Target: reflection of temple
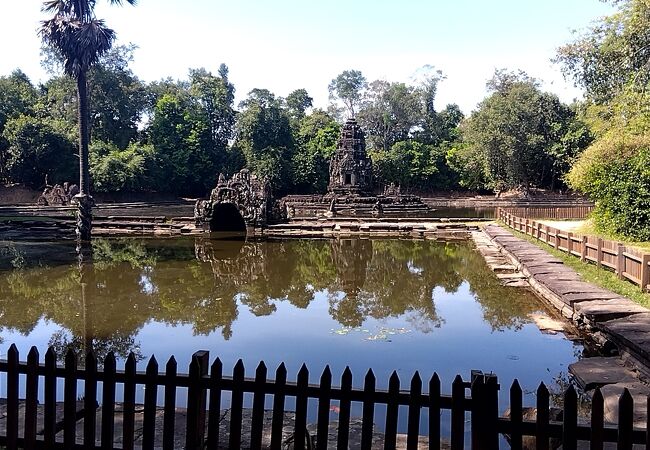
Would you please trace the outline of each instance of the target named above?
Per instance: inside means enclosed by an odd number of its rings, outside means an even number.
[[[330,179],[328,191],[335,194],[363,194],[368,195],[372,193],[373,178],[372,169],[372,163],[366,152],[365,136],[355,119],[351,117],[343,126],[337,149],[330,159]]]
[[[366,282],[367,268],[372,258],[373,248],[372,241],[363,239],[343,239],[331,241],[332,258],[334,267],[336,267],[338,282],[344,296],[334,305],[330,306],[333,318],[346,326],[360,326],[363,321],[364,313],[361,309],[361,303],[359,296]]]

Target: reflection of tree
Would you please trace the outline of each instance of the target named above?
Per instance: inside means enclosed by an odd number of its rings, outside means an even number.
[[[445,322],[437,313],[434,295],[437,287],[453,293],[466,281],[483,310],[485,319],[496,329],[521,326],[538,306],[535,300],[521,291],[502,287],[470,244],[407,240],[285,240],[261,242],[222,241],[199,238],[166,240],[146,239],[96,240],[93,244],[93,264],[85,268],[83,283],[77,265],[63,260],[49,268],[36,265],[0,274],[0,326],[28,334],[41,318],[58,324],[63,328],[51,341],[61,348],[93,349],[99,353],[112,351],[121,356],[138,347],[134,338],[142,326],[151,320],[172,325],[192,325],[195,334],[209,334],[219,329],[226,340],[232,336],[232,325],[238,316],[238,303],[256,315],[273,315],[279,302],[288,302],[299,308],[307,308],[319,292],[327,294],[330,315],[344,326],[359,326],[368,318],[380,319],[403,316],[418,330],[428,333]]]

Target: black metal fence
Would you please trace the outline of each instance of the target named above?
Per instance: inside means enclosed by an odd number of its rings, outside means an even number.
[[[0,360],[0,376],[6,378],[6,402],[0,415],[0,445],[9,448],[91,448],[112,449],[155,448],[262,448],[266,399],[272,397],[272,416],[269,448],[283,449],[283,428],[292,427],[294,449],[328,449],[331,402],[338,402],[338,430],[336,434],[336,448],[347,449],[350,441],[351,404],[359,403],[362,409],[360,445],[362,449],[376,448],[372,442],[376,406],[386,409],[383,430],[383,448],[422,448],[421,421],[423,410],[428,412],[426,440],[429,450],[443,447],[487,449],[498,448],[504,434],[513,449],[521,449],[525,437],[535,437],[534,448],[546,449],[561,443],[563,449],[576,449],[579,440],[590,441],[590,449],[601,449],[604,442],[616,442],[619,449],[631,449],[634,443],[647,446],[649,437],[645,429],[633,429],[633,400],[627,388],[619,399],[618,426],[604,425],[604,398],[598,389],[594,393],[588,422],[578,419],[578,395],[572,386],[564,392],[562,421],[551,421],[549,392],[543,382],[536,391],[535,420],[525,420],[521,388],[516,380],[509,389],[509,414],[500,416],[499,387],[496,377],[473,372],[471,382],[456,376],[451,386],[451,395],[441,394],[441,381],[435,373],[425,386],[417,371],[405,390],[395,372],[390,378],[387,391],[376,389],[376,378],[371,370],[365,375],[363,389],[353,388],[352,372],[347,368],[336,387],[329,367],[322,373],[319,384],[309,384],[309,370],[304,366],[298,371],[296,382],[290,381],[284,363],[277,368],[274,380],[269,380],[266,366],[261,362],[252,378],[246,378],[243,362],[238,361],[230,376],[224,376],[222,362],[218,358],[209,366],[208,352],[195,352],[187,374],[178,374],[176,360],[172,356],[161,373],[155,357],[150,359],[144,372],[138,371],[135,356],[130,354],[123,370],[117,370],[115,357],[109,353],[100,369],[94,354],[88,353],[81,368],[73,351],[67,352],[64,366],[59,366],[53,348],[48,349],[42,364],[36,348],[32,348],[25,362],[21,362],[17,348],[11,345],[6,360]],[[249,442],[242,442],[244,396],[253,394]],[[230,393],[230,424],[225,433],[220,426],[222,393]],[[317,422],[315,436],[307,432],[308,401],[317,403]],[[398,417],[406,410],[406,438],[398,443]],[[450,436],[441,436],[441,414],[450,410]],[[289,399],[295,401],[293,424],[287,424],[285,410]],[[178,388],[188,388],[186,405],[176,405]],[[143,404],[136,404],[136,386],[145,387]],[[178,443],[178,427],[184,427],[184,442]],[[136,440],[136,414],[143,416]],[[178,421],[178,406],[184,408],[184,423]]]

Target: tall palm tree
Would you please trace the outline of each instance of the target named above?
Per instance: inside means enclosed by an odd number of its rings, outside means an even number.
[[[94,12],[96,0],[46,0],[43,5],[43,11],[54,14],[52,18],[42,22],[39,33],[45,45],[49,45],[57,51],[63,59],[65,73],[74,78],[77,84],[78,107],[79,147],[80,175],[79,182],[80,193],[76,198],[78,203],[77,226],[76,230],[78,238],[84,241],[90,240],[92,223],[92,209],[93,201],[90,195],[89,154],[89,104],[86,75],[91,66],[110,49],[116,36],[114,31],[106,26],[104,21],[96,18]],[[123,0],[108,0],[111,4],[121,5]],[[133,6],[137,0],[124,0]]]

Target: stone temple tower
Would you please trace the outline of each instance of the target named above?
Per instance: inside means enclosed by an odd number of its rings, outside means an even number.
[[[365,134],[354,118],[349,118],[342,129],[337,149],[330,159],[330,179],[327,191],[332,194],[343,195],[371,195],[373,184],[372,163],[366,152]]]

